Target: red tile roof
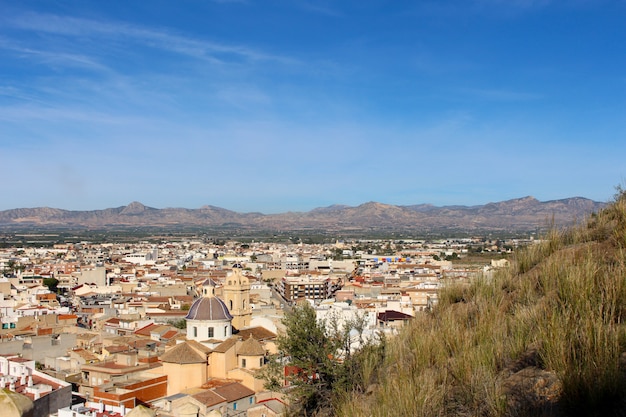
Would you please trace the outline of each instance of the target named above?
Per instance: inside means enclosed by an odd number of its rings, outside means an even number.
[[[377,318],[380,321],[386,321],[384,322],[391,321],[404,320],[408,320],[413,318],[413,316],[400,312],[392,310],[385,310],[387,311],[378,313]]]

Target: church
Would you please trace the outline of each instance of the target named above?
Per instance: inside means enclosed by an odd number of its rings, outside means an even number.
[[[232,325],[233,317],[226,305],[227,304],[215,295],[215,290],[217,285],[213,280],[209,278],[201,285],[201,297],[194,301],[186,317],[186,322],[187,340],[193,340],[212,348],[232,336]],[[240,275],[239,271],[232,273]]]
[[[227,339],[233,335],[233,327],[236,331],[250,326],[252,311],[250,300],[250,287],[249,280],[242,274],[240,269],[234,268],[231,274],[226,278],[222,289],[224,300],[217,297],[215,291],[218,286],[216,282],[209,278],[202,285],[200,289],[201,295],[192,305],[186,317],[187,325],[187,339],[196,341],[204,344],[211,348],[215,347],[218,343]]]
[[[255,371],[263,366],[267,352],[275,352],[274,340],[277,335],[262,327],[250,327],[252,308],[250,301],[250,286],[248,278],[243,275],[240,269],[234,268],[224,280],[222,289],[223,300],[216,295],[216,289],[219,285],[212,279],[204,280],[199,289],[201,297],[194,301],[186,317],[186,338],[167,350],[161,357],[165,372],[168,376],[168,395],[205,384],[209,378],[236,379],[249,389],[256,391],[262,389],[263,381],[255,376]]]

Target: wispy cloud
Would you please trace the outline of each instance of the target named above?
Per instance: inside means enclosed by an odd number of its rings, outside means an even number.
[[[34,94],[17,87],[9,85],[0,86],[0,97],[3,97],[17,100],[27,102],[37,102],[42,103],[42,101]]]
[[[115,125],[148,124],[150,120],[134,116],[114,115],[110,113],[106,113],[76,108],[66,107],[53,107],[26,105],[18,106],[4,106],[0,107],[0,121],[11,122],[19,122],[40,121],[52,123],[79,122],[92,125],[103,124]]]
[[[29,13],[17,19],[5,20],[4,24],[19,29],[42,33],[46,33],[64,36],[85,37],[105,37],[109,39],[115,39],[125,42],[134,42],[146,46],[216,63],[226,63],[235,59],[242,59],[256,61],[277,61],[283,63],[293,63],[294,59],[287,57],[268,53],[241,45],[233,45],[185,36],[165,30],[156,30],[120,22],[106,22],[80,18],[52,15]]]
[[[86,68],[92,70],[108,71],[109,68],[87,55],[53,51],[37,49],[28,47],[0,38],[0,48],[14,53],[22,57],[32,57],[51,66],[65,67]]]

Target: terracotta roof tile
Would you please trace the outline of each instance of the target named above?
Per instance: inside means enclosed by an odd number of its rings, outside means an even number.
[[[255,394],[255,392],[241,384],[236,382],[230,384],[214,388],[213,391],[222,397],[223,397],[229,402],[233,402],[238,400]]]
[[[207,359],[206,354],[199,352],[188,344],[186,341],[175,346],[163,354],[160,358],[162,362],[182,364],[202,363],[206,363]]]
[[[194,302],[185,318],[193,320],[214,320],[218,321],[229,320],[233,318],[228,309],[223,301],[216,297],[203,297],[198,299]]]
[[[393,310],[386,310],[386,311],[378,313],[377,318],[378,320],[385,321],[404,320],[408,320],[413,318],[413,316],[400,312]]]
[[[226,401],[226,399],[211,390],[207,390],[205,391],[191,396],[206,406],[206,407],[210,407],[221,403]]]
[[[263,327],[258,326],[239,330],[240,331],[236,334],[244,340],[248,339],[251,335],[255,339],[260,341],[264,340],[273,339],[277,337],[277,335]]]
[[[213,349],[213,352],[221,353],[225,353],[226,352],[234,346],[235,346],[238,341],[240,341],[241,340],[237,337],[231,337],[223,342]]]
[[[244,341],[238,350],[237,354],[247,356],[262,356],[266,354],[265,350],[257,340],[251,336],[246,340]]]

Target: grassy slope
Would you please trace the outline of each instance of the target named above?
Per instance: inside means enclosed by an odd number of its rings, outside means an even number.
[[[625,327],[623,317],[626,307],[626,195],[622,192],[613,204],[588,220],[586,224],[564,232],[552,232],[545,241],[518,253],[512,267],[497,274],[491,279],[483,278],[468,285],[450,287],[440,295],[440,304],[432,314],[416,318],[397,339],[388,342],[383,364],[364,363],[371,386],[366,393],[352,393],[337,406],[337,414],[343,416],[513,416],[626,415],[623,397],[625,384],[620,359],[626,348]]]

